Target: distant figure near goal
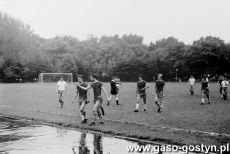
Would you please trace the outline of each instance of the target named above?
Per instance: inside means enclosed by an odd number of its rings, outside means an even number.
[[[38,82],[43,83],[41,84],[48,83],[55,83],[61,78],[59,77],[63,77],[63,80],[69,84],[72,84],[73,82],[73,77],[72,73],[40,73],[39,76]]]

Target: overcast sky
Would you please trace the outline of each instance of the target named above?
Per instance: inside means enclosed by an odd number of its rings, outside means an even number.
[[[171,36],[175,37],[187,44],[191,44],[194,40],[198,40],[202,36],[210,35],[219,37],[227,42],[230,42],[230,0],[0,0],[0,11],[8,14],[13,17],[17,18],[30,25],[34,32],[44,38],[50,38],[59,35],[70,35],[76,37],[82,41],[92,34],[99,37],[103,35],[111,36],[117,34],[136,34],[144,37],[144,42],[147,43]]]

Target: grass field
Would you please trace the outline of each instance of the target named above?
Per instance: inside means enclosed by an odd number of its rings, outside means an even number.
[[[195,96],[190,96],[187,83],[166,83],[164,103],[164,109],[162,113],[156,113],[157,109],[152,95],[153,83],[148,83],[152,86],[147,91],[147,98],[148,108],[147,113],[143,111],[143,102],[140,106],[140,112],[136,113],[133,112],[135,108],[136,100],[135,96],[136,88],[136,83],[122,83],[122,86],[120,90],[119,99],[121,105],[117,106],[113,100],[111,101],[110,106],[106,106],[106,100],[103,104],[106,114],[104,118],[110,121],[119,121],[123,123],[139,124],[147,126],[176,128],[217,133],[230,135],[230,100],[225,101],[221,100],[218,91],[218,86],[214,83],[210,85],[211,105],[200,105],[201,101],[200,85],[198,82],[195,88]],[[76,123],[80,123],[80,114],[77,103],[72,104],[72,99],[74,95],[74,85],[68,85],[67,94],[65,97],[65,101],[64,108],[60,110],[60,106],[57,100],[56,89],[55,84],[33,84],[29,83],[27,84],[0,84],[0,114],[28,117],[28,118],[51,119],[55,122],[55,115],[65,116],[66,115],[76,119]],[[91,103],[87,105],[87,114],[89,118],[92,117],[92,110],[93,104],[91,100]],[[107,92],[109,93],[110,89],[108,83],[104,83]],[[91,89],[90,96],[93,96]],[[134,130],[135,134],[139,132]]]

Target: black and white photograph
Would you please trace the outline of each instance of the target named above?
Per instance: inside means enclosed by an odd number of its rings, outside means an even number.
[[[230,97],[228,91],[230,75],[230,0],[224,0],[0,0],[0,154],[153,154],[225,154],[230,153]]]

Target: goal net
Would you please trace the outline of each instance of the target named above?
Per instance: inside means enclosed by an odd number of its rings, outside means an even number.
[[[63,78],[63,80],[68,83],[73,83],[73,77],[72,73],[40,73],[39,76],[39,82],[43,84],[44,83],[51,83],[58,82],[62,76]]]

